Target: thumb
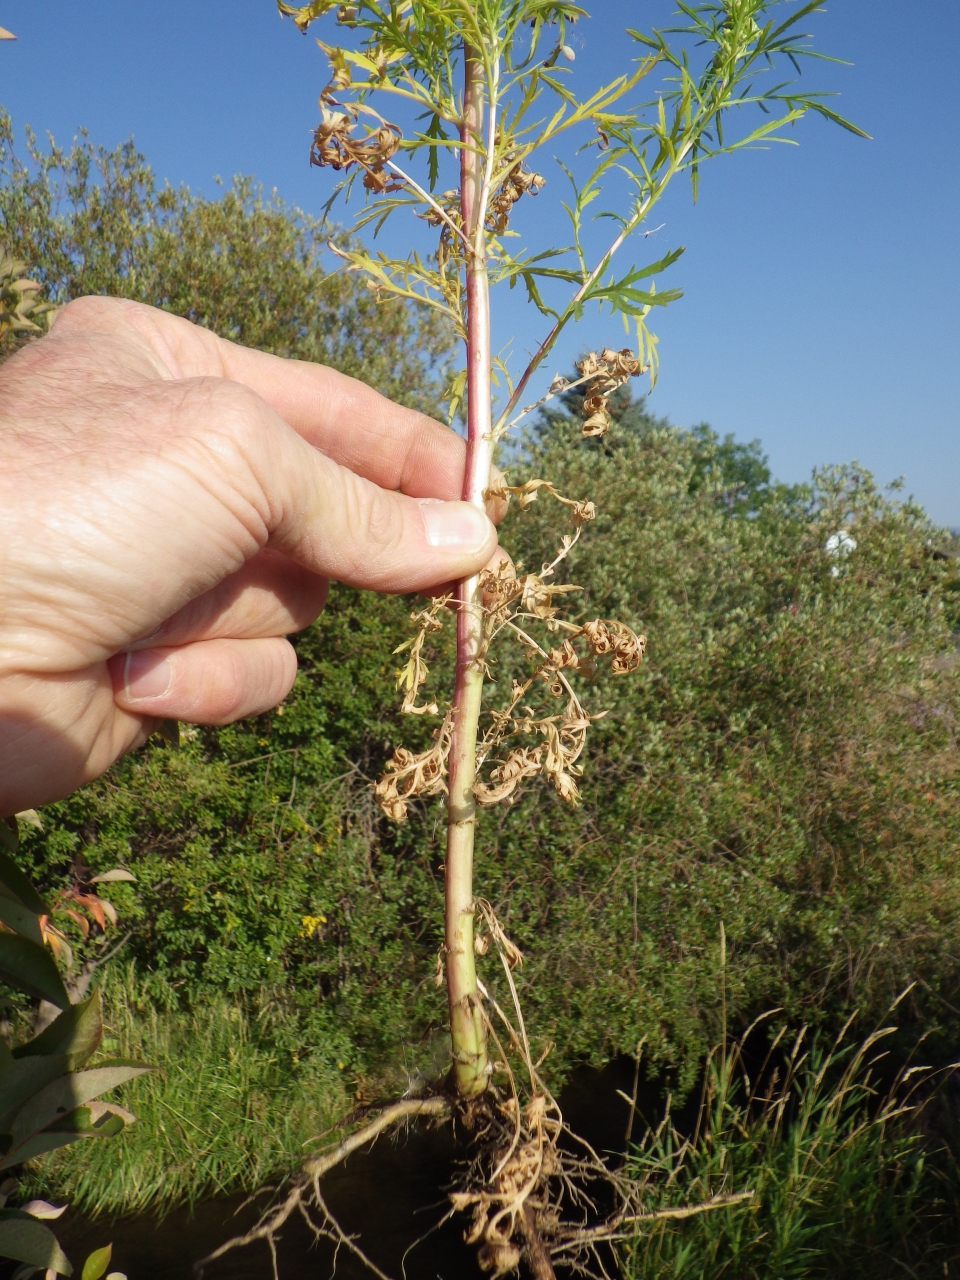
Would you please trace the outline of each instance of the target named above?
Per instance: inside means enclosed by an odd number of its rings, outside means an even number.
[[[332,461],[283,424],[270,441],[270,457],[263,459],[263,469],[257,467],[265,485],[279,500],[269,521],[269,544],[289,555],[315,573],[353,586],[387,592],[421,591],[479,572],[497,549],[497,531],[485,512],[466,502],[411,497],[381,487]]]

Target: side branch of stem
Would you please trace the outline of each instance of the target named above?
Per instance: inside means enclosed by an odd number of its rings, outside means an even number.
[[[682,165],[693,144],[692,136],[678,150],[668,169],[664,172],[591,272],[582,283],[535,352],[516,384],[513,392],[499,416],[495,430],[499,433],[521,398],[530,379],[553,347],[562,331],[576,311],[577,306],[587,297],[589,291],[606,269],[613,257],[631,233],[643,222],[669,182]]]

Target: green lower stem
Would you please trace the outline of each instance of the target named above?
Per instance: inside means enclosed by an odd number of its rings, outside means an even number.
[[[451,744],[448,762],[448,824],[446,870],[446,970],[456,1088],[460,1098],[475,1097],[486,1089],[490,1072],[483,1015],[478,996],[474,949],[473,863],[476,822],[476,745],[483,687],[483,619],[478,578],[474,576],[458,584],[457,660]],[[483,163],[485,87],[483,61],[469,46],[464,48],[464,112],[461,129],[461,224],[471,246],[466,259],[467,452],[462,498],[483,510],[492,457],[489,300],[483,225]]]
[[[478,663],[469,659],[459,666],[455,705],[455,717],[450,755],[447,847],[446,860],[446,970],[455,1077],[459,1096],[474,1097],[486,1088],[489,1077],[485,1030],[478,996],[474,946],[474,916],[473,869],[477,803],[473,791],[476,772],[476,740],[483,686],[483,672]],[[473,650],[473,633],[479,630],[480,619],[477,610],[464,602],[459,619],[459,649]]]

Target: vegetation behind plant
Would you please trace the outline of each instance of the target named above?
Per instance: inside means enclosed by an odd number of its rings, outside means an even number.
[[[543,417],[514,461],[510,482],[546,473],[566,492],[580,492],[585,467],[602,505],[584,537],[591,553],[582,616],[617,616],[649,637],[649,666],[597,728],[578,810],[539,795],[495,812],[483,825],[478,850],[485,890],[511,937],[531,951],[521,992],[538,1050],[554,1044],[544,1066],[555,1083],[576,1062],[599,1062],[647,1037],[649,1060],[688,1088],[721,1023],[715,958],[721,921],[729,938],[728,999],[733,1024],[776,1004],[803,1021],[837,1025],[854,1006],[876,1014],[911,980],[918,983],[905,1008],[910,1038],[932,1029],[944,1053],[957,1029],[960,883],[956,869],[957,580],[937,534],[920,509],[879,492],[859,468],[827,470],[802,489],[774,485],[758,448],[671,426],[620,395],[615,435],[584,446],[575,404]],[[48,834],[26,833],[23,865],[48,888],[58,886],[78,858],[95,871],[123,863],[139,880],[105,889],[134,934],[114,964],[134,964],[128,990],[163,1016],[174,1040],[227,999],[254,1025],[285,1081],[316,1094],[318,1115],[350,1096],[370,1099],[401,1076],[433,1073],[446,1056],[433,981],[439,942],[442,846],[438,809],[423,803],[403,828],[387,827],[372,804],[370,783],[401,738],[389,652],[406,636],[413,600],[374,598],[336,587],[325,615],[297,640],[301,675],[282,709],[230,728],[190,730],[180,752],[156,741],[50,812]],[[5,124],[0,214],[11,254],[45,264],[46,293],[60,302],[83,290],[133,297],[185,314],[238,341],[335,364],[415,406],[434,407],[445,371],[419,354],[447,350],[447,335],[402,306],[381,306],[348,275],[327,276],[317,224],[241,180],[216,201],[160,187],[133,148],[39,152],[20,166]],[[534,506],[505,525],[504,542],[533,571],[551,553],[551,534]],[[259,1178],[262,1167],[225,1160],[223,1181]],[[858,544],[847,556],[828,554],[826,541],[843,527]],[[185,1144],[180,1167],[211,1173]],[[614,704],[601,679],[594,701]]]
[[[846,1027],[833,1042],[782,1029],[771,1051],[756,1053],[756,1026],[739,1042],[719,1044],[708,1058],[696,1120],[685,1126],[669,1113],[644,1131],[626,1161],[630,1175],[642,1189],[643,1219],[622,1256],[624,1275],[631,1280],[662,1280],[680,1276],[711,1280],[735,1274],[761,1280],[810,1280],[814,1277],[948,1276],[959,1255],[955,1227],[958,1205],[957,1161],[945,1147],[925,1141],[922,1128],[931,1128],[930,1075],[917,1065],[904,1069],[885,1090],[876,1077],[892,1027],[876,1031],[858,1044]],[[697,1210],[724,1196],[728,1206],[707,1212]]]

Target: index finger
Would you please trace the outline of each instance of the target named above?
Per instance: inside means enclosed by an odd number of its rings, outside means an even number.
[[[84,311],[107,304],[111,310],[97,319],[122,319],[145,337],[172,377],[218,376],[244,384],[268,403],[299,435],[337,463],[389,490],[399,490],[411,497],[434,497],[452,501],[461,497],[466,454],[465,443],[456,432],[424,414],[395,403],[363,383],[326,366],[274,356],[239,346],[176,316],[132,301],[83,299]]]

